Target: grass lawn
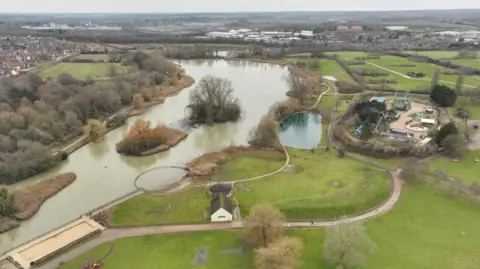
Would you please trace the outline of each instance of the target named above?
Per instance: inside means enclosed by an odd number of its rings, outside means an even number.
[[[413,55],[417,55],[426,56],[435,59],[449,59],[454,58],[458,55],[458,51],[408,51],[404,52]]]
[[[63,73],[67,73],[71,75],[75,78],[80,80],[84,80],[88,77],[92,77],[94,79],[103,79],[107,78],[108,70],[109,66],[113,64],[110,63],[57,63],[59,64],[46,66],[45,68],[41,68],[38,70],[39,74],[43,79],[47,79],[49,77],[56,79],[59,75]],[[127,68],[118,64],[114,64],[117,68],[117,72],[122,73],[126,72]]]
[[[415,62],[403,57],[385,55],[378,59],[372,59],[367,61],[369,62],[400,73],[404,75],[409,72],[421,72],[429,75],[419,79],[408,79],[394,73],[390,73],[388,77],[394,78],[399,82],[396,84],[389,84],[390,87],[401,90],[415,90],[428,88],[431,82],[432,76],[436,69],[443,70],[447,69],[433,64],[419,62]],[[453,88],[455,85],[457,79],[457,75],[446,75],[440,74],[440,84],[443,84]],[[480,86],[480,76],[466,76],[464,79],[464,85]],[[401,64],[415,64],[415,67],[402,67]],[[375,68],[373,65],[367,68]],[[383,79],[387,77],[379,77]]]
[[[320,66],[317,70],[313,70],[325,76],[330,76],[334,77],[339,80],[345,80],[343,81],[353,82],[353,80],[337,62],[333,60],[329,60],[324,59],[320,60]]]
[[[366,52],[350,51],[336,51],[334,52],[325,52],[325,55],[338,55],[343,60],[348,60],[352,61],[356,59],[357,58],[366,57],[368,54]]]
[[[463,108],[469,111],[469,118],[467,119],[474,120],[480,120],[480,106],[470,106],[468,105]],[[449,115],[454,116],[456,115],[457,108],[451,107],[447,109],[449,110],[448,111]]]
[[[474,151],[469,151],[464,157],[460,159],[456,162],[448,158],[442,157],[437,157],[429,162],[431,171],[434,171],[439,168],[446,172],[448,176],[460,180],[468,185],[474,182],[480,182],[479,172],[480,170],[480,163],[475,161],[475,159],[480,159],[480,150],[476,150]]]
[[[278,160],[262,158],[258,158],[246,156],[240,156],[234,158],[221,168],[220,172],[211,179],[214,181],[230,181],[244,179],[253,177],[258,176],[272,172],[278,169],[284,165],[285,160]]]
[[[372,269],[403,269],[407,268],[418,269],[423,268],[454,269],[476,269],[480,263],[480,257],[477,252],[480,247],[480,231],[477,227],[480,220],[480,210],[467,202],[457,201],[452,198],[437,193],[428,187],[406,185],[400,200],[393,210],[385,215],[366,222],[368,232],[378,249],[373,253],[367,256],[365,268]],[[310,269],[317,268],[334,269],[323,261],[321,257],[323,246],[324,234],[323,230],[309,229],[297,229],[286,232],[291,235],[301,237],[306,245],[302,255],[300,269]],[[463,231],[466,233],[465,238],[459,234]]]
[[[238,231],[209,231],[207,232],[198,232],[156,235],[143,236],[119,239],[115,241],[115,248],[113,252],[104,262],[105,269],[181,269],[189,268],[242,269],[248,269],[253,268],[253,252],[251,248],[243,244]],[[61,269],[79,269],[81,265],[90,260],[96,258],[100,258],[108,252],[110,246],[108,243],[99,246],[87,252],[73,260],[59,267]],[[206,258],[203,264],[198,264],[196,255],[199,248],[206,248]],[[237,253],[243,247],[245,247],[246,253]]]
[[[339,158],[334,151],[326,152],[320,149],[314,154],[310,151],[290,149],[291,157],[291,162],[295,167],[270,177],[240,184],[236,184],[236,196],[240,204],[243,216],[248,215],[249,208],[259,203],[272,203],[276,205],[287,215],[288,219],[296,220],[307,219],[329,219],[352,214],[374,207],[384,201],[388,196],[390,185],[390,178],[387,173],[375,170],[365,171],[365,165],[349,158]],[[341,185],[337,188],[331,184],[337,180]]]
[[[433,188],[420,185],[405,185],[400,200],[393,210],[382,216],[370,220],[365,223],[368,234],[377,247],[376,251],[366,256],[366,264],[364,268],[375,269],[435,268],[440,269],[476,269],[480,263],[478,252],[480,245],[480,230],[478,226],[480,219],[480,208],[476,205],[437,193]],[[115,250],[104,262],[105,269],[153,268],[166,269],[201,268],[205,269],[222,268],[253,268],[252,260],[253,256],[251,248],[243,245],[239,231],[207,231],[199,232],[143,236],[119,239],[115,241]],[[302,238],[305,246],[298,269],[312,269],[316,268],[335,269],[322,259],[324,229],[286,229],[286,235]],[[102,244],[58,268],[63,269],[77,269],[85,262],[95,258],[100,258],[108,252],[110,244]],[[194,265],[197,248],[208,247],[205,265]],[[237,249],[245,246],[246,254],[223,253],[223,251]],[[460,236],[463,231],[467,236]]]
[[[91,59],[97,61],[101,60],[105,62],[108,62],[109,56],[108,54],[80,54],[76,56],[75,59]]]
[[[449,61],[455,64],[464,66],[473,67],[479,69],[480,69],[480,59],[453,59]]]
[[[205,211],[208,218],[209,216],[210,198],[207,193],[204,197],[204,188],[198,187],[185,189],[184,191],[170,194],[163,196],[156,196],[144,194],[139,195],[116,206],[108,222],[113,226],[135,226],[182,223],[199,223],[206,222]]]

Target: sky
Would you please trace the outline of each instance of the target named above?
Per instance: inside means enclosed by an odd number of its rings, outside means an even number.
[[[339,11],[350,10],[355,11],[378,10],[407,10],[430,9],[453,9],[480,8],[480,0],[459,0],[455,1],[443,0],[355,0],[335,0],[331,1],[325,0],[183,0],[179,1],[171,0],[12,0],[0,0],[0,12],[31,13],[126,13],[148,12],[150,13],[197,12],[233,12],[256,11]]]

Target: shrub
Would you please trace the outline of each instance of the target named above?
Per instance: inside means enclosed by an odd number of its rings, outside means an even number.
[[[256,147],[274,147],[276,141],[277,135],[277,123],[274,118],[270,115],[264,115],[261,119],[257,126],[250,130],[249,137],[249,144]]]
[[[449,123],[441,127],[441,128],[437,133],[435,137],[435,141],[437,145],[441,146],[443,141],[447,136],[452,135],[458,134],[459,132],[454,122],[449,122]]]

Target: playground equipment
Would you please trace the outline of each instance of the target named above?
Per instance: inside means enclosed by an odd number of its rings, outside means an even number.
[[[406,91],[404,96],[397,96],[397,93],[399,92],[395,92],[395,94],[392,106],[393,109],[406,111],[410,109],[411,107],[411,103],[408,99],[408,91],[407,93]]]

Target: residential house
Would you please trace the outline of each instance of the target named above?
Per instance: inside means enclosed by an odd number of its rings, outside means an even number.
[[[210,210],[211,222],[225,222],[232,221],[233,219],[233,203],[229,198],[222,194],[213,197],[212,201],[211,199]]]

